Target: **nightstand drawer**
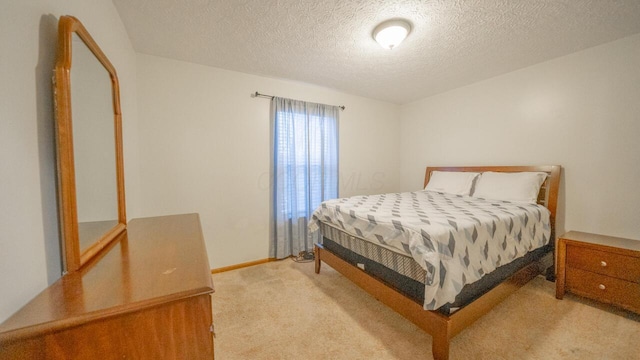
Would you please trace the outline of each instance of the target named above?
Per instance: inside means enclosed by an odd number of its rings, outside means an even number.
[[[569,267],[566,270],[566,286],[568,291],[580,295],[596,300],[617,305],[632,311],[636,312],[640,311],[640,284],[582,270]]]
[[[567,246],[567,267],[585,270],[637,283],[640,283],[640,258],[622,255],[569,244]]]

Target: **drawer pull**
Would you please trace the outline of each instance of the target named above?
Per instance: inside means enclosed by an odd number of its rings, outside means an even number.
[[[597,287],[599,287],[599,289],[604,290],[606,289],[605,285],[601,284]]]
[[[606,267],[607,265],[608,264],[604,261],[601,261],[600,264],[602,267]]]

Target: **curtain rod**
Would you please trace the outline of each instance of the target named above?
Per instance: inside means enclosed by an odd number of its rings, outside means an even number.
[[[250,95],[255,98],[259,97],[271,99],[275,97],[272,95],[262,94],[257,91],[254,93]],[[346,108],[347,107],[340,105],[342,106],[336,106],[342,110],[345,110]]]

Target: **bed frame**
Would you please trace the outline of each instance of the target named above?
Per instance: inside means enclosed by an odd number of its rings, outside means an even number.
[[[449,348],[451,339],[533,278],[547,271],[547,278],[553,275],[554,251],[552,250],[541,259],[530,263],[501,283],[489,290],[474,301],[450,315],[445,315],[435,311],[424,310],[422,305],[415,302],[392,288],[383,282],[344,260],[325,248],[320,244],[316,244],[314,248],[315,256],[315,273],[320,274],[321,260],[368,292],[377,299],[412,322],[432,336],[433,340],[432,347],[433,359],[438,360],[449,360]],[[561,167],[556,165],[550,166],[519,166],[459,167],[427,167],[424,186],[429,182],[432,171],[482,172],[488,171],[501,172],[521,172],[525,171],[546,172],[548,175],[539,192],[538,203],[548,208],[551,213],[551,245],[555,240],[555,222]]]

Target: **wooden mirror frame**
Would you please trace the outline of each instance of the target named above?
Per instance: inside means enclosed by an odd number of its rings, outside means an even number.
[[[126,230],[126,220],[124,182],[121,115],[118,78],[114,67],[78,19],[71,16],[62,16],[59,20],[56,62],[54,72],[54,95],[56,122],[59,205],[60,211],[62,241],[64,249],[64,272],[74,272],[88,262],[122,233]],[[72,119],[71,94],[72,36],[75,32],[110,75],[112,87],[112,97],[114,120],[115,150],[118,223],[99,237],[96,241],[81,252],[78,223],[76,181]]]

